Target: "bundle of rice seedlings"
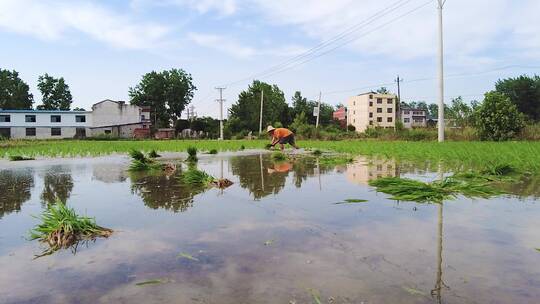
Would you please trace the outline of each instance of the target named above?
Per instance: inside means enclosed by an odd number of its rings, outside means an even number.
[[[58,201],[56,203],[49,205],[45,211],[37,218],[42,222],[30,231],[30,239],[33,240],[37,239],[48,244],[50,248],[43,254],[50,254],[57,250],[70,247],[76,244],[80,241],[89,240],[93,240],[98,237],[108,237],[114,232],[110,229],[102,227],[96,224],[95,219],[84,216],[77,215],[74,209],[67,207],[65,203]]]
[[[132,159],[132,161],[129,168],[130,171],[141,171],[154,170],[158,170],[162,169],[162,165],[149,158],[146,157],[141,151],[135,150],[131,150],[129,153]]]
[[[265,150],[266,149],[268,150],[272,148],[272,145],[270,144],[266,144],[265,146]]]
[[[182,174],[181,178],[184,183],[191,185],[208,186],[212,184],[216,179],[212,176],[205,172],[192,167]]]
[[[314,155],[314,156],[318,156],[322,155],[322,151],[318,149],[315,150],[310,153]]]
[[[20,161],[31,160],[35,160],[34,158],[28,157],[17,155],[11,155],[13,156],[9,156],[10,161]]]
[[[497,176],[506,176],[515,173],[517,173],[517,171],[512,165],[508,164],[493,164],[486,166],[486,168],[480,172],[481,174]]]
[[[187,148],[187,150],[188,156],[187,161],[191,162],[195,162],[198,161],[197,154],[197,148],[192,146],[191,146]]]
[[[287,156],[281,152],[277,152],[279,151],[272,153],[272,159],[275,161],[283,161],[287,160]]]
[[[159,155],[154,149],[150,151],[148,155],[148,157],[153,158],[157,158],[162,156],[160,155]]]
[[[129,153],[130,157],[134,160],[137,160],[143,162],[149,161],[148,160],[142,152],[137,150],[131,150]]]
[[[212,149],[207,153],[210,154],[218,154],[218,150],[216,149]]]
[[[245,146],[243,145],[241,145],[240,148],[240,150],[245,150]]]

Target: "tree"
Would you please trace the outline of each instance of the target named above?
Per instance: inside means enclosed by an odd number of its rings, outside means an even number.
[[[45,74],[38,77],[38,88],[42,95],[42,105],[39,105],[37,108],[41,110],[69,110],[72,102],[72,96],[69,87],[65,82],[64,77],[55,78],[47,74]]]
[[[379,88],[376,92],[376,93],[381,94],[390,94],[389,90],[385,87],[383,87]]]
[[[463,100],[461,96],[453,99],[452,98],[451,105],[446,112],[445,110],[445,116],[449,118],[454,120],[456,125],[459,127],[464,127],[468,126],[473,123],[473,108],[466,104]]]
[[[510,78],[498,81],[495,86],[497,92],[504,94],[509,97],[512,102],[516,105],[519,111],[523,113],[532,120],[536,122],[540,121],[540,76],[535,75],[534,77],[531,77],[524,75],[514,78]]]
[[[0,109],[31,109],[33,102],[33,95],[29,91],[29,87],[24,81],[19,78],[19,72],[0,69]]]
[[[151,117],[153,126],[158,127],[169,127],[172,121],[174,126],[180,117],[182,112],[191,101],[197,88],[192,84],[192,76],[181,69],[172,69],[167,71],[157,72],[153,71],[144,75],[141,80],[136,86],[129,89],[130,103],[139,106],[149,106],[154,113]]]
[[[318,102],[316,101],[308,100],[302,96],[300,91],[296,91],[292,99],[293,103],[292,112],[292,117],[296,117],[302,113],[306,116],[308,124],[316,125],[316,116],[313,116],[313,109],[317,106]],[[320,112],[320,116],[319,123],[322,125],[326,125],[333,122],[333,116],[334,108],[332,105],[325,103],[321,103]]]
[[[74,111],[87,111],[85,109],[80,107],[77,107],[72,110]]]
[[[491,140],[498,141],[507,140],[513,138],[522,130],[525,125],[524,119],[524,115],[520,112],[515,104],[511,102],[510,98],[503,94],[495,91],[485,93],[485,97],[483,102],[478,108],[475,113],[475,126],[479,135],[482,140]]]
[[[259,127],[260,107],[261,93],[264,89],[263,110],[263,129],[267,125],[279,121],[285,126],[289,126],[291,119],[291,114],[288,105],[285,100],[284,94],[277,85],[272,85],[256,80],[246,90],[241,92],[236,103],[232,105],[229,111],[229,122],[228,127],[232,132],[237,133],[241,131],[257,131]]]

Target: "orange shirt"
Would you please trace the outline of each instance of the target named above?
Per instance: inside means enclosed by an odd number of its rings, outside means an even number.
[[[273,137],[279,139],[286,137],[292,134],[293,134],[293,132],[285,128],[276,128],[273,133]]]

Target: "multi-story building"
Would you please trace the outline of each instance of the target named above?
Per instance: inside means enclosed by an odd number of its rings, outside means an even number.
[[[81,138],[103,134],[120,137],[134,137],[138,130],[149,130],[150,124],[150,113],[148,108],[125,104],[124,102],[107,100],[92,105],[92,111],[20,110],[0,110],[0,137],[19,139],[43,139],[66,138]]]
[[[369,127],[375,127],[392,128],[395,126],[396,116],[396,103],[397,99],[396,95],[390,94],[381,94],[373,92],[366,93],[351,97],[347,100],[347,125],[353,125],[356,129],[357,132],[364,132]]]
[[[427,118],[426,111],[421,109],[417,109],[407,108],[406,107],[400,109],[400,118],[405,128],[422,127],[426,127],[427,125]]]

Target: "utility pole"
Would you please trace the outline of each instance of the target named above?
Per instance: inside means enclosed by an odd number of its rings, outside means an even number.
[[[320,112],[321,98],[322,92],[320,92],[318,101],[317,110],[316,128],[317,130],[319,123]]]
[[[264,95],[264,91],[262,88],[261,92],[260,109],[260,113],[259,130],[259,135],[262,134],[262,130],[263,112],[263,103]]]
[[[222,94],[222,93],[225,88],[223,87],[216,87],[216,88],[219,92],[220,98],[216,100],[220,103],[220,118],[219,116],[220,124],[220,135],[219,140],[223,140],[224,139],[223,130],[223,104],[224,100]]]
[[[438,81],[439,90],[438,111],[438,142],[444,142],[444,132],[445,128],[444,115],[444,76],[443,43],[443,8],[446,0],[438,0],[438,22],[439,32],[438,39],[438,54],[439,58]]]
[[[400,110],[401,104],[400,83],[404,80],[403,79],[402,80],[398,74],[396,80],[397,86],[398,96],[396,104],[396,110],[395,108],[396,114],[396,119],[400,120],[401,122],[401,114]]]

